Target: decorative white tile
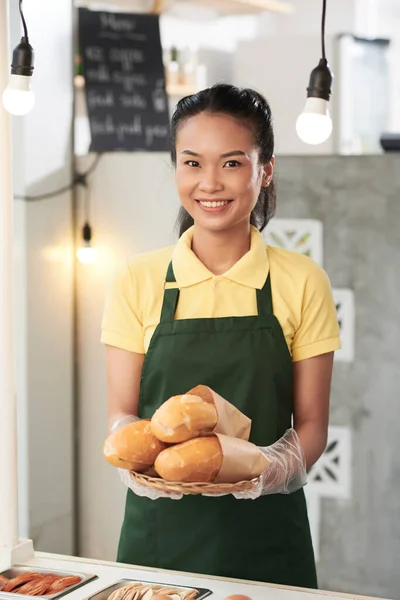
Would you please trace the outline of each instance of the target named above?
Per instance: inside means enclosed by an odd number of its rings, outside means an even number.
[[[319,548],[320,532],[321,510],[321,500],[320,495],[307,485],[305,488],[305,492],[307,507],[308,516],[310,525],[311,535],[313,544],[314,554],[316,562],[319,560]]]
[[[349,289],[336,289],[338,288],[332,290],[336,306],[340,330],[342,348],[335,352],[335,360],[346,362],[351,362],[354,360],[355,350],[355,318],[354,295],[353,291]]]
[[[327,447],[324,453],[310,471],[308,477],[309,482],[306,487],[312,492],[324,497],[349,499],[351,491],[351,463],[352,459],[351,444],[351,433],[349,427],[331,426],[328,433],[328,442]]]
[[[325,497],[339,499],[349,499],[351,491],[351,433],[349,427],[329,426],[328,443],[324,453],[310,471],[308,475],[308,483],[304,488],[315,556],[315,560],[319,561],[319,552],[321,513],[321,499]]]
[[[319,264],[322,265],[323,259],[323,226],[320,221],[312,219],[281,219],[273,218],[268,225],[263,235],[266,242],[269,245],[287,249],[293,251],[306,255],[310,257]]]

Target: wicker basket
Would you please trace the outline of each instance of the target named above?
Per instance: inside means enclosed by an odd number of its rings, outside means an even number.
[[[225,483],[189,483],[169,482],[157,477],[154,477],[140,473],[134,472],[130,472],[131,479],[141,485],[151,488],[160,492],[169,492],[187,495],[197,495],[201,494],[209,496],[220,496],[238,492],[248,491],[254,489],[258,479],[238,482],[233,484]]]

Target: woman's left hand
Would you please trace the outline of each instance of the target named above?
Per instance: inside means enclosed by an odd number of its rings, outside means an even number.
[[[276,494],[289,494],[294,492],[306,485],[307,479],[306,464],[304,454],[300,444],[299,437],[294,429],[289,429],[279,440],[270,446],[260,449],[264,456],[270,461],[270,465],[254,483],[254,488],[233,494],[236,499],[255,499],[263,495]]]

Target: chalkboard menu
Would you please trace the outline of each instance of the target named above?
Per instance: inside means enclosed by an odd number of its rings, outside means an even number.
[[[142,151],[151,152],[166,151],[169,146],[169,117],[158,15],[101,12],[79,9],[79,43],[82,60],[91,137],[90,151],[97,152],[124,151]]]

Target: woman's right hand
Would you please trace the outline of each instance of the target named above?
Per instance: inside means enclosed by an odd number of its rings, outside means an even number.
[[[110,433],[122,428],[125,426],[138,421],[140,420],[140,418],[136,416],[132,415],[127,415],[117,419],[112,425],[110,429]]]
[[[118,469],[120,476],[122,482],[138,496],[146,497],[153,500],[160,498],[181,499],[183,494],[170,493],[168,492],[160,492],[146,486],[140,484],[133,480],[128,470],[124,469]],[[111,428],[110,433],[140,420],[140,418],[133,415],[128,415],[115,421]]]
[[[127,417],[134,418],[138,413],[141,374],[144,359],[144,355],[110,346],[106,346],[106,350],[105,354],[106,364],[107,402],[109,431],[115,423]]]

